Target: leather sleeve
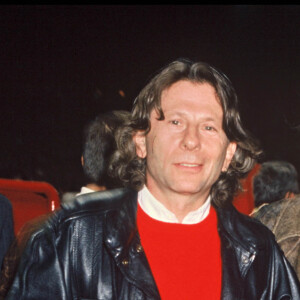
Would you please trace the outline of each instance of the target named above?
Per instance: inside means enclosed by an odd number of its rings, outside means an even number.
[[[23,253],[15,278],[6,298],[9,300],[15,300],[36,299],[40,300],[47,299],[70,299],[67,294],[66,285],[63,274],[62,266],[58,258],[58,254],[56,249],[54,236],[50,229],[46,227],[33,235],[29,241]]]
[[[282,264],[284,264],[278,268],[282,268],[281,267],[285,270],[286,282],[289,283],[289,284],[291,299],[300,299],[300,283],[294,269],[286,258],[281,250],[279,250],[281,254],[282,258]],[[279,274],[276,278],[279,286],[281,282],[282,281],[281,274]],[[283,270],[279,271],[282,273]]]

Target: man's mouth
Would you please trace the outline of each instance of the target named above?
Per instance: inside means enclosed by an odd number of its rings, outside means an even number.
[[[200,166],[200,164],[196,164],[186,163],[181,163],[178,165],[188,167],[196,167]]]

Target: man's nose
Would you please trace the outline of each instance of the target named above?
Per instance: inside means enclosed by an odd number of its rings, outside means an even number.
[[[185,131],[183,136],[182,143],[181,145],[183,149],[188,150],[193,150],[197,149],[197,151],[200,147],[200,133],[196,126],[188,126]]]

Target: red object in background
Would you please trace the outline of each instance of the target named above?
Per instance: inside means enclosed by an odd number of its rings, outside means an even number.
[[[253,178],[254,176],[258,171],[260,167],[260,164],[256,164],[250,172],[246,178],[241,181],[242,182],[243,192],[241,192],[238,196],[234,198],[233,203],[233,204],[239,212],[249,215],[255,207],[254,203],[253,188]]]
[[[35,218],[39,216],[47,214],[57,209],[60,205],[60,200],[59,195],[56,189],[50,184],[46,182],[32,181],[19,180],[9,179],[0,179],[0,194],[4,195],[11,201],[13,209],[14,221],[14,226],[15,234],[17,234],[21,228],[26,222]]]

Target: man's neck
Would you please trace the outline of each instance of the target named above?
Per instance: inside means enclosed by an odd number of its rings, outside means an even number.
[[[166,191],[162,191],[151,186],[147,185],[148,190],[150,191],[152,195],[170,211],[174,213],[180,224],[184,218],[187,214],[200,208],[205,202],[209,195],[208,191],[205,195],[195,194],[186,194],[174,192],[170,191],[171,190]]]
[[[101,191],[106,190],[106,187],[104,186],[102,186],[92,183],[88,184],[87,183],[86,187],[92,190],[97,191]]]

